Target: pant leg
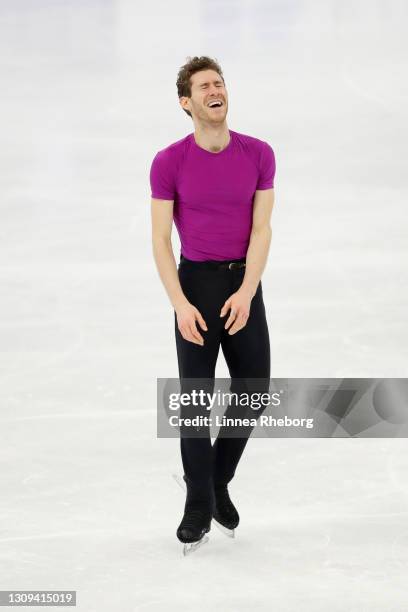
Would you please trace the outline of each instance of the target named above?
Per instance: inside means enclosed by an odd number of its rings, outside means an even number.
[[[228,330],[224,330],[221,340],[221,345],[231,378],[231,392],[265,393],[269,391],[270,377],[270,349],[269,334],[263,297],[261,281],[251,302],[250,315],[244,328],[232,335],[228,335]],[[213,477],[215,485],[228,484],[234,476],[236,469],[253,428],[246,428],[244,437],[225,437],[231,433],[228,427],[221,428],[213,447],[214,455],[214,470]],[[235,271],[234,292],[238,289],[243,279],[244,271]],[[262,409],[254,411],[250,408],[245,410],[245,416],[258,418],[263,411]],[[240,410],[231,405],[226,412],[226,416],[241,416]]]
[[[199,390],[195,381],[188,379],[206,379],[200,387],[206,391],[212,393],[214,386],[215,369],[221,340],[222,324],[219,313],[224,302],[228,295],[228,289],[223,276],[216,271],[205,269],[186,269],[179,265],[178,273],[181,286],[186,297],[199,310],[207,324],[208,331],[204,331],[197,325],[200,332],[204,339],[204,345],[200,346],[184,339],[178,328],[176,313],[174,313],[176,343],[181,392],[191,392],[192,387]],[[209,428],[205,427],[201,434],[206,437],[184,437],[180,431],[180,448],[183,467],[190,499],[197,501],[207,501],[212,499],[213,491],[213,453]],[[180,411],[180,417],[188,417],[192,416],[190,407]],[[200,414],[210,416],[209,412],[204,409],[202,413],[194,411],[194,415]]]

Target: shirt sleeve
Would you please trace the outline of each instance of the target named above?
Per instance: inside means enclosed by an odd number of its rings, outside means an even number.
[[[175,200],[176,190],[174,176],[174,170],[172,162],[169,156],[169,152],[164,150],[157,153],[152,162],[150,172],[151,197],[154,198],[168,200]]]
[[[276,169],[276,164],[274,152],[271,146],[267,142],[263,142],[263,145],[261,153],[260,160],[259,176],[257,185],[256,190],[262,190],[269,189],[274,187],[274,180]]]

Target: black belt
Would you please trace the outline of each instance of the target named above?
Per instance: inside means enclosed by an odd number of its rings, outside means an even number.
[[[180,258],[180,266],[188,268],[223,269],[227,269],[231,270],[244,268],[246,266],[246,262],[245,257],[237,260],[226,260],[220,261],[212,260],[200,261],[196,261],[190,260],[181,255]]]
[[[243,268],[247,265],[246,264],[245,262],[236,261],[233,261],[229,262],[222,262],[218,264],[218,268],[225,269],[231,269],[229,270]]]

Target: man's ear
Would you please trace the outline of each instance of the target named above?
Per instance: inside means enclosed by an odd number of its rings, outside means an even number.
[[[189,98],[185,96],[183,96],[179,99],[180,103],[180,104],[183,109],[190,110],[188,107],[188,104]]]

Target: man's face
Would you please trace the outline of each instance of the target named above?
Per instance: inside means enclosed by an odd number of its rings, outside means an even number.
[[[223,123],[226,117],[228,109],[228,94],[221,76],[214,70],[208,69],[193,74],[191,78],[191,98],[183,97],[179,100],[181,105],[192,113],[194,119],[215,125]],[[218,104],[214,104],[217,100]]]

